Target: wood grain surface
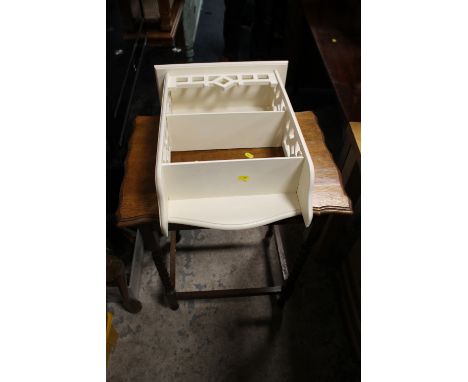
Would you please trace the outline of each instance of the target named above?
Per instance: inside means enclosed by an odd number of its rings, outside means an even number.
[[[265,147],[261,148],[253,148],[231,149],[204,150],[188,151],[175,151],[171,152],[171,162],[182,162],[201,161],[220,160],[247,159],[246,154],[251,154],[255,158],[285,157],[284,155],[282,147]]]
[[[155,223],[159,222],[155,180],[155,169],[159,116],[138,116],[134,122],[134,128],[130,142],[125,167],[125,174],[122,182],[119,201],[119,206],[116,212],[117,226],[122,227],[148,223]],[[313,195],[313,209],[315,215],[328,214],[352,214],[351,203],[343,188],[340,174],[325,144],[323,135],[316,118],[311,111],[295,113],[296,115],[315,167],[315,185]],[[278,151],[271,148],[257,149],[210,150],[209,157],[204,156],[203,151],[198,152],[192,157],[187,153],[176,152],[172,153],[172,161],[208,160],[219,159],[236,159],[240,156],[245,158],[245,152],[250,152],[256,157],[280,155]]]

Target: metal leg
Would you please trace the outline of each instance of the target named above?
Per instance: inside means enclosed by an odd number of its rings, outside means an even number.
[[[296,283],[300,275],[304,265],[309,255],[312,251],[312,248],[316,243],[322,234],[324,226],[324,219],[316,218],[302,244],[301,248],[288,277],[283,283],[281,293],[278,302],[282,307],[292,294]]]
[[[141,232],[145,248],[146,249],[152,251],[152,256],[161,280],[165,289],[165,293],[169,307],[174,310],[178,309],[179,306],[177,301],[176,294],[166,267],[164,263],[163,255],[161,249],[159,245],[159,239],[160,235],[158,231],[153,232],[151,224],[140,225],[140,232]]]

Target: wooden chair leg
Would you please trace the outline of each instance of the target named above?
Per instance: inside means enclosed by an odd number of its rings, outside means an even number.
[[[111,255],[107,255],[107,279],[110,281],[115,282],[119,290],[120,294],[122,298],[122,305],[128,312],[133,313],[138,313],[142,308],[142,304],[137,300],[129,297],[128,287],[125,275],[125,266],[122,260],[116,257]]]
[[[175,290],[173,286],[168,272],[164,262],[163,255],[161,249],[159,245],[159,232],[153,232],[151,224],[146,224],[139,227],[141,232],[145,248],[146,249],[151,251],[152,257],[163,285],[165,292],[165,294],[169,307],[174,310],[177,310],[179,306],[177,301],[176,294]]]

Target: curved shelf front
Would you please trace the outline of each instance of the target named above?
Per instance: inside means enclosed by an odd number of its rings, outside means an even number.
[[[260,226],[301,214],[298,198],[296,193],[282,193],[278,194],[269,194],[207,198],[169,200],[168,207],[168,217],[169,223],[174,223],[214,229],[229,230],[238,230],[252,228]]]

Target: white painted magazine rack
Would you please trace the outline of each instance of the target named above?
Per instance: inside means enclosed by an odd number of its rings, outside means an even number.
[[[287,61],[249,62],[167,65],[155,66],[161,105],[161,111],[156,166],[156,184],[159,206],[160,223],[163,234],[167,236],[169,222],[209,228],[233,230],[256,227],[301,214],[306,226],[310,225],[313,213],[312,204],[312,191],[314,180],[314,167],[295,115],[284,87],[287,69]],[[284,157],[185,162],[171,163],[171,152],[256,147],[282,147]]]

